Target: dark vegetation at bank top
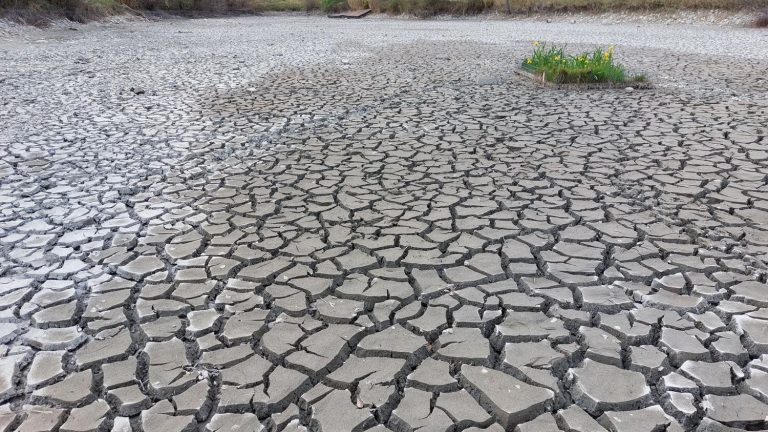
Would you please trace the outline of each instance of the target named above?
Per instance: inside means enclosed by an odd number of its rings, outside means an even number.
[[[375,12],[393,14],[407,14],[423,17],[438,15],[470,15],[488,12],[511,13],[561,12],[576,11],[599,12],[623,10],[649,11],[662,10],[697,9],[756,10],[755,26],[762,27],[768,26],[768,0],[0,0],[0,17],[32,25],[44,25],[52,19],[63,18],[79,22],[85,22],[111,15],[126,14],[140,14],[156,11],[184,14],[205,13],[257,13],[271,11],[329,11],[371,9]]]

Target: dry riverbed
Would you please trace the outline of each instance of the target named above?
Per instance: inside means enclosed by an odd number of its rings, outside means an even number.
[[[735,26],[655,21],[614,23],[598,18],[412,20],[375,17],[350,22],[314,16],[280,15],[261,17],[97,23],[40,30],[6,25],[0,31],[0,360],[0,430],[224,431],[229,430],[311,431],[519,430],[720,430],[764,428],[768,402],[768,188],[768,80],[768,31]],[[653,90],[566,91],[539,87],[512,72],[535,41],[562,43],[575,50],[615,44],[619,59],[654,82]]]

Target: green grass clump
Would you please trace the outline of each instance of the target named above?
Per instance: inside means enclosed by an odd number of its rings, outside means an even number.
[[[625,67],[614,60],[614,50],[613,45],[606,50],[598,48],[590,53],[584,53],[577,55],[567,55],[563,48],[534,42],[535,49],[532,55],[524,60],[522,65],[524,69],[542,77],[547,81],[557,83],[619,83],[627,81],[645,81],[645,76],[638,76],[628,77]]]
[[[334,12],[340,10],[344,6],[346,6],[346,0],[321,0],[320,5],[322,12]]]

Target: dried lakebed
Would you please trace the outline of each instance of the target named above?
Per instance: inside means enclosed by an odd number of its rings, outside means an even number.
[[[20,30],[0,37],[0,356],[0,430],[43,431],[490,431],[720,431],[765,429],[768,410],[768,286],[765,282],[768,241],[766,32],[760,30],[693,26],[567,24],[530,21],[416,21],[373,18],[352,22],[313,17],[275,17],[186,20],[82,26],[77,30]],[[546,40],[574,45],[616,44],[621,60],[650,76],[654,90],[580,92],[541,88],[511,72],[535,40]]]

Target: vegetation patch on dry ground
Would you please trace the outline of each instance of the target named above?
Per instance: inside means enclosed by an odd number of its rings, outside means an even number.
[[[593,51],[574,55],[566,53],[565,48],[534,42],[535,48],[531,56],[524,59],[522,63],[522,69],[541,77],[544,81],[559,84],[623,83],[628,81],[635,82],[643,82],[647,79],[641,75],[630,75],[624,66],[615,60],[613,46],[606,49],[598,48]]]

